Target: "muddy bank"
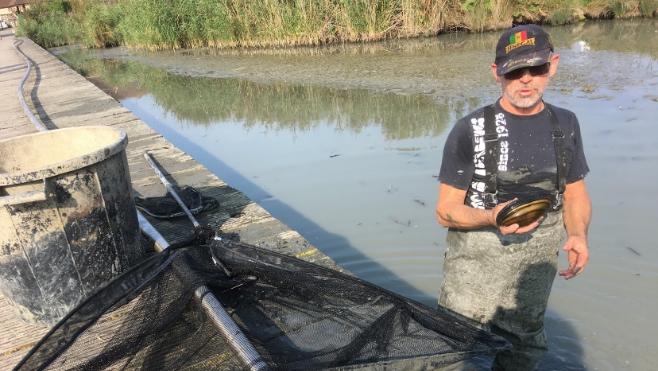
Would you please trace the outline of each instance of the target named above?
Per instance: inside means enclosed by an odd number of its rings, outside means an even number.
[[[234,78],[269,84],[279,82],[303,85],[314,85],[342,89],[370,89],[381,93],[420,94],[431,96],[438,102],[445,103],[477,96],[486,99],[494,99],[500,93],[490,70],[499,33],[470,34],[458,33],[431,38],[352,44],[344,44],[316,47],[226,50],[207,48],[171,51],[147,52],[118,48],[91,52],[92,56],[107,59],[132,60],[176,74],[201,77]],[[585,22],[575,27],[547,27],[553,38],[557,53],[562,55],[559,68],[548,89],[568,94],[575,91],[584,97],[594,99],[606,98],[610,93],[628,88],[637,82],[637,77],[629,71],[654,67],[658,56],[658,20],[637,20],[609,22]],[[611,66],[607,54],[611,45],[619,48],[622,53],[615,56],[615,66]],[[600,35],[607,35],[608,39],[601,40]]]

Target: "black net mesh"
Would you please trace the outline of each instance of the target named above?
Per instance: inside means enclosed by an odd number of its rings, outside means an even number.
[[[508,345],[505,341],[456,318],[407,299],[359,279],[313,264],[252,246],[234,242],[217,242],[210,246],[198,246],[167,250],[154,256],[120,276],[75,309],[33,348],[14,370],[247,370],[232,349],[230,341],[223,338],[194,295],[194,290],[203,285],[209,288],[272,370],[368,369],[425,370],[435,369],[481,354],[489,354]]]
[[[134,200],[137,209],[150,216],[161,219],[166,219],[180,217],[187,215],[169,190],[163,197],[150,197],[146,198],[136,197]],[[189,186],[179,187],[173,186],[176,194],[192,214],[197,214],[201,212],[216,210],[219,206],[219,202],[215,198],[204,196],[196,189]]]

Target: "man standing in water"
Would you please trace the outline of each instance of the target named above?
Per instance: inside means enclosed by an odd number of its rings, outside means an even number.
[[[440,306],[489,326],[493,332],[512,342],[512,349],[497,353],[491,370],[522,371],[536,370],[539,359],[548,351],[543,322],[552,283],[557,272],[558,252],[566,228],[567,240],[561,248],[568,252],[569,268],[558,273],[566,279],[573,278],[582,272],[588,261],[587,232],[591,215],[591,206],[584,179],[589,170],[585,159],[578,120],[573,112],[546,104],[542,99],[544,89],[558,67],[559,55],[555,54],[551,39],[546,31],[535,25],[523,25],[504,31],[497,45],[495,62],[491,66],[494,77],[502,88],[502,97],[492,105],[478,109],[458,121],[447,138],[439,177],[440,183],[437,218],[441,226],[449,228],[443,272],[444,280],[439,299]],[[525,226],[514,224],[507,226],[497,225],[496,218],[506,205],[516,199],[522,200],[534,196],[549,197],[552,201],[551,209],[545,215]]]

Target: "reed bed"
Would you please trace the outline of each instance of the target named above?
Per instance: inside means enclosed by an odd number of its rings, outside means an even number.
[[[408,38],[433,35],[458,30],[477,32],[507,28],[517,23],[565,24],[589,18],[642,17],[655,17],[658,13],[658,0],[373,0],[95,0],[58,0],[50,2],[32,5],[18,26],[17,35],[29,37],[44,47],[74,44],[96,47],[123,45],[150,50],[207,47],[216,48],[314,45],[343,42],[363,42],[397,38]]]

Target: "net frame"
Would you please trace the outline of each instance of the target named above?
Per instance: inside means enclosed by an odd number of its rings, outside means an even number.
[[[119,276],[78,306],[35,345],[14,370],[123,370],[130,369],[153,370],[241,370],[245,368],[193,297],[195,289],[204,285],[209,287],[271,368],[277,370],[330,370],[437,369],[479,355],[490,355],[509,346],[506,341],[463,319],[413,301],[355,277],[289,256],[234,241],[219,241],[209,245],[169,249],[155,255]]]

